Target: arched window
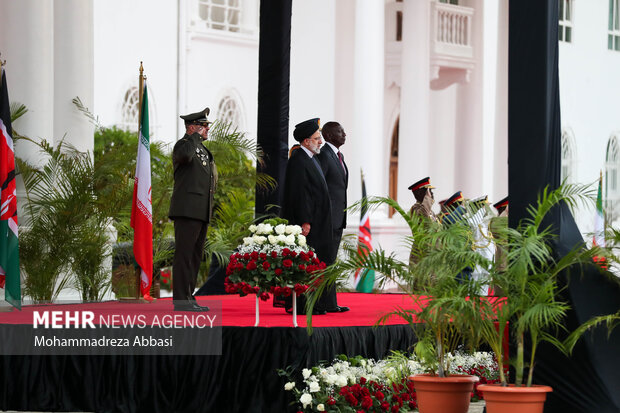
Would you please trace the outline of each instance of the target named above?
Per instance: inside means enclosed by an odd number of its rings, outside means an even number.
[[[618,213],[618,206],[620,199],[620,194],[618,178],[618,174],[620,167],[620,149],[617,136],[613,135],[609,140],[607,145],[605,171],[605,192],[607,217],[610,222],[612,222],[616,220]]]
[[[137,86],[130,86],[124,94],[121,109],[121,117],[120,128],[137,133],[138,128],[139,106],[139,91]],[[155,133],[157,128],[155,108],[152,89],[149,85],[148,94],[149,123],[151,133]]]
[[[123,100],[122,107],[121,111],[122,111],[121,126],[123,129],[131,131],[137,131],[138,127],[139,105],[139,93],[138,88],[139,87],[135,86],[128,89],[125,93]]]
[[[568,129],[563,131],[561,139],[561,181],[566,180],[567,183],[572,183],[576,182],[575,163],[576,165],[575,154],[576,154],[573,133]]]
[[[217,119],[222,122],[229,123],[231,124],[233,128],[237,128],[239,130],[243,130],[243,118],[240,105],[235,98],[230,95],[225,95],[220,101],[218,105],[217,112]]]

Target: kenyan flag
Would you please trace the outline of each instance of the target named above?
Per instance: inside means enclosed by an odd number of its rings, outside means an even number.
[[[5,288],[5,297],[6,301],[21,310],[21,293],[19,259],[17,205],[15,177],[15,160],[7,85],[5,71],[1,67],[0,72],[0,178],[1,185],[0,200],[1,205],[0,220],[0,287]]]

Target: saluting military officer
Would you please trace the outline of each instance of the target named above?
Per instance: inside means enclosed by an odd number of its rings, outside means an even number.
[[[202,111],[180,117],[185,121],[186,135],[175,144],[172,155],[174,171],[174,187],[168,216],[174,221],[175,235],[175,254],[173,264],[173,299],[175,311],[209,311],[208,307],[198,305],[193,295],[203,251],[208,225],[212,215],[213,205],[213,197],[217,183],[217,172],[213,156],[203,143],[208,137],[210,123],[207,118],[210,110],[206,108]]]
[[[436,188],[430,184],[430,177],[427,177],[420,180],[408,187],[412,192],[417,202],[411,207],[409,213],[412,217],[414,213],[429,219],[434,222],[438,222],[438,218],[432,210],[431,208],[434,202],[434,195],[432,189]]]

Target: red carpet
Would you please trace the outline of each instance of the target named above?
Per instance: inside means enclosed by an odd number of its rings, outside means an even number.
[[[352,326],[370,326],[375,324],[379,317],[399,306],[411,308],[412,304],[408,295],[402,294],[382,294],[338,293],[338,303],[342,306],[348,306],[351,310],[344,313],[329,313],[325,315],[313,316],[313,327]],[[170,298],[163,298],[152,304],[142,304],[113,301],[98,303],[79,304],[29,305],[23,306],[22,311],[0,312],[0,324],[33,324],[33,311],[50,310],[73,311],[80,310],[94,310],[100,314],[146,314],[149,318],[157,314],[160,318],[162,314],[176,315],[185,314],[212,314],[212,312],[204,313],[181,313],[172,311],[172,303]],[[235,295],[197,297],[199,304],[210,306],[214,310],[221,305],[222,311],[222,317],[216,321],[214,325],[246,327],[254,326],[255,320],[255,296],[240,297]],[[283,308],[273,307],[271,300],[265,302],[260,301],[260,318],[259,327],[292,327],[292,315],[286,313]],[[297,319],[298,324],[301,328],[306,326],[306,315],[300,314]],[[393,317],[387,324],[393,325],[406,323],[398,317]],[[113,324],[123,324],[118,321]]]
[[[343,313],[331,313],[312,317],[312,327],[357,326],[372,326],[384,314],[398,306],[411,307],[412,303],[408,295],[402,294],[375,294],[353,293],[338,293],[338,305],[350,307],[350,311]],[[255,320],[255,296],[242,297],[230,295],[220,296],[198,297],[199,304],[208,299],[221,300],[223,312],[223,326],[254,326]],[[273,307],[272,300],[260,302],[260,327],[292,327],[292,315],[286,313],[283,308]],[[306,317],[302,314],[297,317],[298,326],[306,327]],[[395,317],[386,324],[407,324],[402,319]]]

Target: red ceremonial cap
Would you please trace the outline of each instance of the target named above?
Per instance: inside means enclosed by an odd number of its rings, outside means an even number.
[[[449,207],[456,202],[465,200],[462,194],[462,191],[457,191],[457,192],[447,199],[444,204],[445,204],[445,207]]]
[[[412,191],[415,191],[419,189],[424,188],[434,189],[435,187],[430,184],[430,177],[426,177],[422,179],[409,186],[408,189]]]
[[[508,196],[506,196],[506,197],[499,201],[493,205],[494,207],[495,208],[499,210],[501,208],[506,208],[504,207],[508,206]]]

